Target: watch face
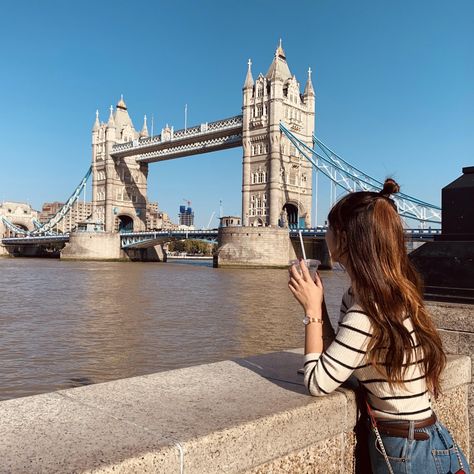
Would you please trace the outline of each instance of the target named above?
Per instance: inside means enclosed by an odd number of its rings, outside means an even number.
[[[310,318],[306,316],[305,316],[303,320],[303,323],[306,325],[308,325],[310,321]]]

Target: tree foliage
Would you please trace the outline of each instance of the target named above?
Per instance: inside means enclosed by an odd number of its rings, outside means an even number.
[[[177,252],[181,253],[184,252],[189,255],[212,255],[216,247],[216,244],[211,243],[199,240],[194,240],[185,240],[175,241],[171,242],[168,246],[168,251],[173,252]]]

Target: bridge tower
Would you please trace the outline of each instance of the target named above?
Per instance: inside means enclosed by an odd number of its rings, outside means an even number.
[[[295,77],[290,71],[282,45],[281,40],[266,76],[260,73],[255,82],[252,76],[250,59],[243,89],[243,167],[242,194],[242,220],[244,226],[307,226],[311,226],[312,182],[312,166],[280,132],[279,125],[281,121],[306,144],[311,147],[315,121],[315,95],[311,79],[311,70],[309,69],[307,82],[303,94],[300,93],[300,85]]]
[[[107,123],[100,123],[98,110],[96,114],[96,118],[92,131],[92,190],[93,218],[104,223],[106,232],[116,232],[120,230],[128,230],[141,231],[146,229],[146,210],[148,165],[144,163],[137,163],[134,157],[114,158],[113,153],[113,146],[118,143],[123,143],[147,137],[148,133],[145,115],[143,129],[139,132],[135,130],[122,96],[115,109],[111,105],[109,118]]]

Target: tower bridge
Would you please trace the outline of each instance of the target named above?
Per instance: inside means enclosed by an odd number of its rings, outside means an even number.
[[[111,108],[107,123],[100,123],[98,111],[92,131],[92,178],[94,218],[104,222],[106,231],[117,231],[126,221],[136,232],[145,230],[148,164],[156,162],[236,147],[243,147],[242,210],[242,222],[244,226],[278,226],[283,214],[287,214],[290,225],[310,226],[312,198],[312,164],[297,153],[296,149],[280,131],[280,123],[283,119],[293,134],[307,146],[312,147],[315,115],[315,95],[310,71],[302,94],[296,77],[290,71],[283,48],[280,43],[266,74],[260,73],[254,81],[249,61],[243,88],[242,114],[175,131],[168,125],[162,129],[160,135],[149,137],[146,116],[141,131],[135,129],[122,96],[115,109]]]
[[[295,253],[290,244],[294,229],[302,227],[306,239],[322,240],[324,231],[316,229],[310,230],[313,195],[313,171],[326,177],[331,184],[333,202],[336,197],[336,188],[348,192],[358,190],[379,190],[383,184],[342,159],[314,135],[316,98],[309,68],[303,92],[295,75],[291,72],[281,41],[266,74],[261,73],[254,79],[250,59],[242,90],[242,113],[178,130],[166,125],[157,136],[149,136],[146,115],[140,132],[135,128],[122,96],[114,109],[111,105],[108,122],[100,122],[98,110],[92,129],[92,157],[90,169],[61,210],[48,222],[25,231],[3,217],[0,221],[25,245],[56,242],[67,243],[62,255],[79,259],[84,249],[96,248],[92,253],[85,252],[87,258],[120,258],[125,250],[156,246],[169,236],[146,233],[147,180],[150,164],[162,161],[242,146],[242,228],[221,229],[220,252],[223,264],[234,259],[238,263],[249,263],[260,247],[279,248],[284,255],[278,262],[256,258],[255,264],[267,262],[280,264]],[[93,235],[79,232],[56,237],[50,234],[56,225],[66,216],[85,188],[90,174],[92,178],[92,221],[101,225],[103,231]],[[406,195],[395,197],[401,215],[418,222],[440,224],[441,208]],[[3,246],[14,246],[15,239],[2,240]],[[134,233],[119,234],[124,228]]]

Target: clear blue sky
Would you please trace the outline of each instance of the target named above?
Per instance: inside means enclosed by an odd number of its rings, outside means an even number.
[[[248,58],[252,58],[254,75],[266,72],[281,36],[290,68],[304,88],[308,65],[312,68],[317,100],[316,130],[319,137],[350,162],[378,179],[393,175],[406,193],[439,205],[441,188],[460,175],[462,166],[474,165],[473,141],[474,121],[474,2],[470,0],[404,0],[395,2],[383,0],[229,1],[218,0],[184,1],[38,1],[8,2],[1,0],[0,37],[1,76],[0,155],[0,200],[28,201],[37,209],[46,201],[65,200],[88,168],[91,158],[91,128],[98,108],[103,121],[107,119],[108,109],[123,94],[136,129],[141,128],[143,115],[154,115],[156,132],[167,123],[181,129],[184,122],[184,104],[188,103],[188,126],[241,113],[241,92]],[[225,214],[241,214],[241,149],[225,151],[150,165],[148,197],[175,218],[183,197],[192,201],[198,225],[206,225],[222,198]],[[325,190],[320,211],[324,213]]]

